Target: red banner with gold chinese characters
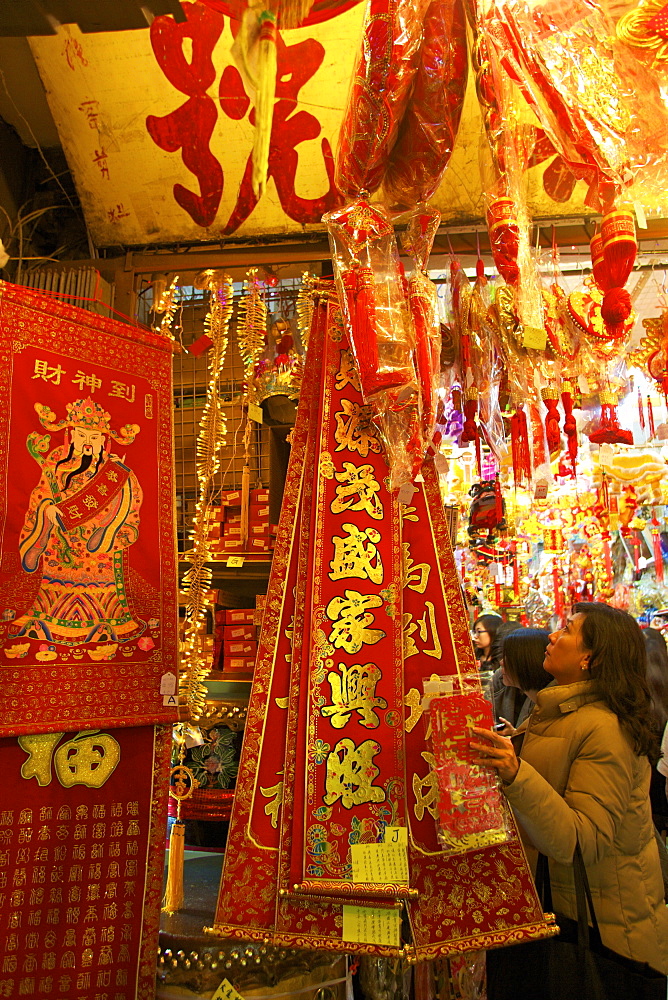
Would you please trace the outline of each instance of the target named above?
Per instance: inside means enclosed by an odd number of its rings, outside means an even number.
[[[164,860],[166,794],[169,787],[171,726],[137,727],[4,737],[0,741],[3,789],[0,817],[0,998],[20,998],[95,1000],[106,995],[111,1000],[151,1000],[155,993],[155,966]]]
[[[174,719],[174,709],[164,703],[176,690],[176,563],[174,517],[171,372],[172,344],[166,338],[57,302],[43,294],[0,282],[0,432],[4,445],[0,468],[0,688],[2,695],[0,734],[142,724]]]
[[[489,848],[482,837],[471,851],[453,857],[439,847],[436,825],[438,789],[422,715],[423,681],[432,674],[464,677],[476,669],[436,478],[430,465],[407,504],[389,491],[382,441],[363,400],[340,309],[331,285],[323,281],[318,290],[296,430],[249,711],[214,933],[296,946],[376,954],[404,954],[418,960],[549,935],[554,931],[542,914],[519,841]]]

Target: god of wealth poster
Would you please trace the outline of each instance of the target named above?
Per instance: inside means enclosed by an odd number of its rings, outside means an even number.
[[[0,685],[2,696],[0,735],[54,731],[79,727],[136,725],[173,720],[176,677],[176,565],[173,484],[171,342],[147,331],[52,301],[49,296],[0,282],[0,432],[4,444],[0,460]]]

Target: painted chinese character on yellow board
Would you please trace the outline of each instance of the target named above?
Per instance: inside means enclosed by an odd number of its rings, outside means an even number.
[[[333,536],[334,556],[330,563],[329,578],[334,581],[351,578],[367,579],[377,584],[383,583],[383,567],[381,554],[377,551],[377,545],[381,539],[380,533],[374,528],[359,529],[353,523],[344,523],[342,527],[347,534],[343,536]]]
[[[324,717],[329,718],[335,728],[342,728],[349,722],[352,712],[357,712],[359,716],[358,723],[367,728],[377,728],[380,721],[375,709],[387,709],[387,700],[376,695],[376,686],[382,677],[381,669],[374,663],[346,665],[339,662],[340,675],[333,671],[327,674],[327,680],[330,686],[332,704],[322,707],[321,712]]]
[[[377,520],[382,519],[384,511],[382,503],[379,497],[380,485],[374,475],[374,467],[367,464],[356,467],[352,462],[343,462],[343,472],[335,473],[335,478],[339,484],[336,488],[336,496],[330,506],[332,513],[341,513],[349,510],[354,511],[362,511]]]
[[[382,788],[373,785],[374,780],[380,772],[373,762],[375,755],[380,752],[380,744],[368,739],[358,746],[350,739],[342,739],[337,743],[332,752],[328,755],[326,767],[326,793],[323,799],[326,805],[331,806],[340,799],[344,808],[348,809],[369,802],[381,802],[385,800],[385,793]]]
[[[369,628],[375,622],[375,616],[369,609],[382,607],[383,599],[375,595],[364,595],[354,590],[346,590],[344,597],[333,598],[326,607],[326,615],[333,624],[329,636],[329,640],[335,648],[341,648],[352,654],[358,653],[364,645],[373,645],[385,637],[386,633],[379,629]]]

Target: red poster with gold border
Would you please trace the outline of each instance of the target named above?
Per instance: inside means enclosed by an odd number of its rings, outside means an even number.
[[[160,679],[170,674],[162,688],[176,689],[176,565],[172,437],[171,342],[160,336],[54,301],[49,296],[0,282],[0,433],[5,444],[0,459],[0,678],[3,697],[0,734],[173,721],[174,709],[163,704]]]
[[[78,1000],[151,1000],[155,994],[155,956],[157,945],[164,860],[166,795],[169,785],[171,726],[144,726],[101,731],[83,731],[0,738],[3,788],[0,819],[0,997]]]

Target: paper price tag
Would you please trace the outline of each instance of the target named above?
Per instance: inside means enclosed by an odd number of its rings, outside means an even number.
[[[226,566],[230,568],[241,568],[244,564],[245,560],[243,556],[233,556],[235,555],[227,557]]]
[[[547,343],[547,331],[543,328],[537,328],[529,326],[525,326],[523,332],[523,347],[540,350],[544,350]]]
[[[543,500],[547,498],[548,492],[548,482],[545,480],[540,480],[536,482],[535,489],[534,498],[538,500]]]
[[[242,996],[232,985],[227,979],[224,979],[216,990],[210,1000],[243,1000]]]
[[[417,488],[411,483],[407,482],[400,487],[398,493],[398,502],[404,504],[410,504],[414,493],[415,493]]]
[[[436,470],[439,474],[446,474],[449,470],[449,463],[446,457],[442,453],[438,452],[435,456],[434,463]]]
[[[163,674],[160,681],[160,694],[165,695],[170,695],[176,692],[177,679],[175,674],[171,672]]]
[[[250,419],[262,425],[263,421],[263,413],[262,408],[260,405],[251,402],[248,406],[248,415]]]

